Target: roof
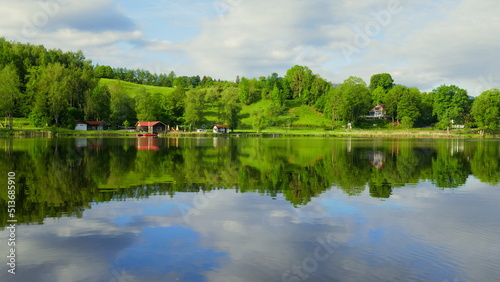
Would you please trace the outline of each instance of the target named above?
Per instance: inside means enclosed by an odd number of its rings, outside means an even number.
[[[371,112],[377,111],[376,110],[377,107],[381,109],[379,110],[383,110],[384,108],[384,104],[379,104],[375,105],[370,111]]]
[[[215,124],[214,126],[218,128],[229,128],[231,127],[227,125]]]
[[[89,125],[97,125],[106,124],[105,122],[101,121],[85,121],[83,122]]]
[[[91,125],[99,125],[104,124],[105,126],[106,122],[102,121],[85,121],[77,120],[76,123],[81,123]]]
[[[137,127],[138,125],[142,127],[143,126],[155,126],[157,124],[161,124],[165,125],[165,124],[159,121],[138,121],[136,124]]]

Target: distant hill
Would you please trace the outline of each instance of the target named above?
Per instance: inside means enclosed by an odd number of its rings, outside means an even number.
[[[332,122],[322,114],[310,107],[299,103],[293,100],[287,100],[285,103],[285,110],[281,116],[276,117],[277,120],[281,120],[286,116],[293,116],[292,127],[327,127]],[[168,94],[174,91],[175,88],[169,87],[163,87],[143,85],[112,79],[101,78],[100,84],[110,87],[119,83],[121,87],[125,90],[126,94],[133,98],[140,94],[143,89],[152,94],[157,93]],[[245,128],[250,129],[254,120],[252,113],[256,111],[263,111],[271,106],[271,100],[261,100],[249,105],[245,105],[242,107],[241,114],[242,118],[240,124],[240,128]],[[217,107],[207,102],[205,110],[205,117],[207,125],[211,125],[217,122]],[[284,126],[281,124],[276,124],[276,126]]]
[[[143,89],[152,94],[157,93],[168,94],[174,91],[175,88],[169,87],[164,87],[144,85],[132,83],[115,79],[113,79],[101,78],[99,83],[102,85],[107,85],[105,86],[111,87],[119,83],[120,85],[125,91],[129,96],[134,97]]]

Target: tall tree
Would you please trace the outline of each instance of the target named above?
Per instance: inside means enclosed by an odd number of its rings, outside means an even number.
[[[174,91],[166,95],[165,100],[164,98],[162,107],[164,112],[166,113],[166,117],[171,124],[174,125],[181,124],[184,112],[185,106],[185,99],[186,93],[183,88],[176,88]]]
[[[252,122],[252,126],[254,130],[256,130],[257,133],[260,133],[260,131],[266,128],[267,122],[267,118],[263,112],[261,111],[263,110],[254,110],[252,113],[253,120]]]
[[[355,77],[349,77],[335,89],[333,89],[329,92],[329,96],[326,103],[325,112],[332,118],[332,122],[336,120],[340,120],[347,122],[355,123],[359,119],[367,114],[371,106],[371,96],[366,84],[361,78]]]
[[[329,89],[332,87],[330,83],[320,76],[318,75],[314,75],[311,84],[311,88],[309,94],[309,96],[306,102],[309,105],[313,105],[318,109],[322,108],[322,106],[323,108],[321,96],[322,97],[328,93]]]
[[[135,97],[136,101],[136,107],[137,119],[141,121],[162,121],[166,122],[164,117],[163,112],[161,105],[161,102],[163,99],[162,95],[159,93],[152,94],[147,92],[145,88],[141,88]]]
[[[109,66],[97,66],[95,69],[95,73],[96,77],[101,78],[106,78],[110,79],[114,78],[114,73],[113,69]]]
[[[428,126],[436,122],[437,121],[434,115],[433,114],[433,103],[434,105],[433,97],[432,93],[428,93],[424,92],[420,94],[420,96],[419,111],[421,114],[417,122],[419,126]]]
[[[107,86],[103,85],[99,85],[92,90],[93,91],[88,91],[86,97],[86,101],[84,111],[87,120],[94,120],[101,121],[109,118],[110,114],[111,95],[109,90]]]
[[[237,128],[239,124],[240,120],[240,112],[242,107],[239,101],[239,97],[238,88],[234,87],[229,87],[224,90],[221,94],[221,98],[219,102],[219,120],[224,123],[230,126],[233,130]]]
[[[313,73],[309,68],[305,66],[296,65],[288,70],[284,79],[287,81],[287,84],[290,88],[293,98],[301,100],[303,97],[308,95],[313,77]]]
[[[467,91],[454,85],[449,86],[443,85],[433,90],[434,105],[433,114],[437,116],[438,120],[438,127],[446,128],[448,132],[452,123],[459,124],[463,124],[466,120],[467,116],[470,111],[470,108],[472,101],[467,94]]]
[[[380,87],[384,88],[384,90],[388,91],[394,84],[394,80],[393,80],[391,75],[387,73],[383,73],[379,74],[376,74],[371,76],[369,88],[373,91],[374,90],[378,87]]]
[[[396,85],[389,90],[385,96],[384,103],[384,107],[389,118],[390,116],[393,122],[397,119],[398,116],[399,104],[403,96],[408,95],[408,91],[409,91],[407,87],[399,85]]]
[[[484,135],[485,130],[494,130],[500,127],[500,89],[491,89],[481,93],[480,95],[475,98],[472,104],[471,114],[477,124],[480,131],[481,135]]]
[[[414,88],[411,88],[405,91],[399,102],[398,107],[397,119],[400,120],[403,127],[408,128],[412,127],[415,123],[420,115],[418,106],[421,102],[420,97],[420,93],[418,89]]]
[[[375,88],[375,89],[371,91],[372,95],[373,104],[383,104],[386,98],[387,91],[386,91],[384,87],[380,86],[379,86]]]
[[[279,89],[277,85],[275,85],[272,91],[271,95],[271,99],[274,105],[280,109],[281,109],[284,107],[285,97],[284,92]]]
[[[36,101],[35,110],[38,110],[39,114],[44,115],[48,118],[46,122],[55,124],[57,126],[61,125],[60,122],[65,113],[66,109],[70,106],[69,99],[71,95],[71,75],[68,70],[64,68],[64,66],[59,63],[50,64],[45,68],[39,68],[40,74],[40,78],[35,86],[37,89],[35,90],[36,94]]]
[[[184,118],[185,124],[187,124],[191,129],[199,126],[205,121],[204,116],[204,103],[206,90],[191,90],[186,93],[185,103]]]
[[[120,83],[116,83],[110,87],[111,100],[110,103],[110,113],[111,111],[110,119],[112,124],[117,127],[126,124],[133,124],[137,120],[135,110],[135,103],[134,99],[128,96],[125,92]]]
[[[16,107],[17,100],[19,99],[21,94],[20,89],[21,84],[20,79],[14,67],[8,65],[0,71],[0,114],[7,118],[11,129],[13,125],[13,117]]]

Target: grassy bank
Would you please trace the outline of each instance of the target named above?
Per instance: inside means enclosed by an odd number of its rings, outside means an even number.
[[[252,122],[252,118],[248,113],[261,107],[266,107],[265,103],[256,103],[245,109],[242,122],[242,126],[232,133],[225,135],[240,137],[255,137],[260,136],[267,137],[290,136],[344,137],[395,137],[436,138],[500,138],[500,131],[490,132],[484,136],[480,136],[477,131],[469,129],[452,129],[449,134],[444,130],[439,130],[431,128],[414,128],[410,129],[388,128],[372,127],[374,128],[356,128],[349,130],[338,126],[334,131],[319,124],[323,122],[322,117],[313,112],[308,109],[303,109],[309,113],[302,116],[308,117],[309,126],[293,125],[289,127],[268,127],[258,133],[247,124]],[[107,137],[134,137],[138,132],[119,130],[89,131],[80,131],[51,127],[36,128],[30,125],[27,119],[15,118],[14,120],[13,129],[0,128],[0,136],[33,137],[37,136],[42,137],[68,136]],[[161,134],[160,137],[168,136],[181,137],[201,137],[222,136],[219,134],[211,132],[211,129],[207,129],[208,132],[169,132],[165,134]],[[216,113],[211,112],[213,119]]]

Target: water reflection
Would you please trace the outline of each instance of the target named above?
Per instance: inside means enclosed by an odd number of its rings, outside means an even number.
[[[463,185],[471,175],[490,185],[497,185],[500,181],[500,160],[499,141],[439,140],[338,139],[316,138],[291,139],[239,138],[152,138],[122,139],[83,138],[67,139],[50,139],[4,139],[0,141],[5,153],[0,155],[2,172],[15,171],[20,177],[18,183],[19,221],[27,223],[42,223],[44,218],[66,216],[81,217],[83,210],[89,207],[91,202],[105,202],[114,199],[138,198],[167,194],[173,197],[178,192],[231,188],[238,192],[255,192],[272,197],[283,195],[293,206],[304,205],[334,186],[338,187],[350,196],[359,195],[368,188],[370,196],[378,198],[390,198],[394,189],[428,180],[439,188],[457,188]],[[0,200],[0,206],[6,206],[5,192]],[[3,214],[2,227],[6,224],[5,208],[0,210]]]
[[[5,148],[0,161],[1,171],[15,171],[19,181],[17,197],[19,228],[19,273],[13,281],[323,281],[493,281],[500,273],[497,263],[500,258],[500,225],[498,220],[500,141],[353,139],[308,138],[286,139],[177,138],[137,139],[97,139],[0,139],[1,148]],[[0,206],[5,207],[5,193],[1,194]],[[7,245],[1,244],[0,251],[4,251]],[[5,227],[6,214],[1,215]]]

